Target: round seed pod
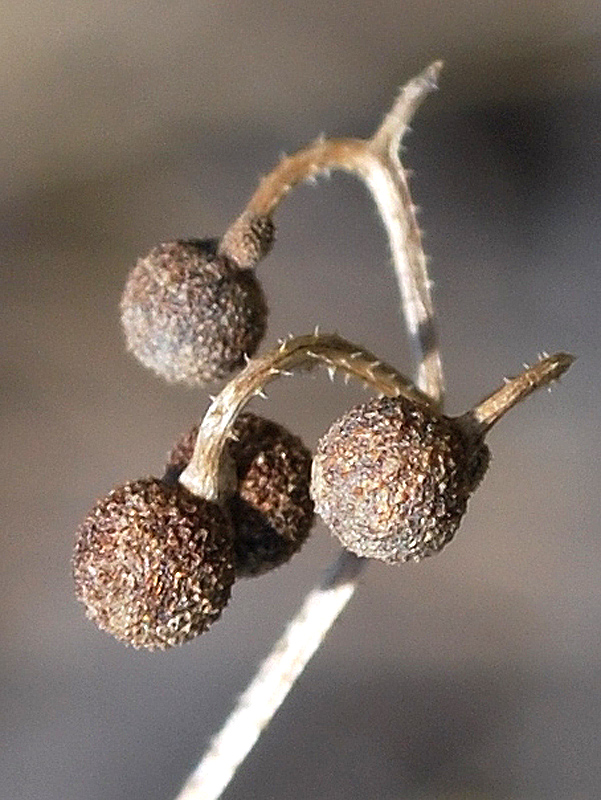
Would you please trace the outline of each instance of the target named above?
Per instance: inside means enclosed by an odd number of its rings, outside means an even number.
[[[193,496],[180,486],[168,486],[153,477],[126,483],[98,502],[78,530],[72,564],[77,598],[85,604],[87,616],[118,639],[137,648],[163,649],[180,644],[201,634],[219,617],[229,598],[234,578],[231,526],[218,505]]]
[[[399,397],[376,399],[354,408],[334,423],[320,441],[313,463],[311,490],[317,511],[343,546],[359,556],[374,558],[390,563],[419,560],[439,551],[452,539],[466,509],[468,499],[483,477],[489,462],[489,451],[481,436],[472,435],[455,420]]]
[[[121,316],[127,347],[142,363],[170,382],[182,382],[193,385],[202,384],[222,379],[244,365],[246,357],[255,352],[266,331],[267,307],[262,289],[253,271],[239,268],[233,261],[217,253],[217,240],[178,240],[159,245],[137,263],[128,276],[120,304]]]
[[[233,524],[236,577],[257,576],[286,562],[301,546],[308,537],[314,518],[314,508],[309,492],[311,453],[298,438],[276,423],[250,413],[238,416],[233,431],[233,438],[227,444],[227,454],[234,464],[238,481],[237,492],[225,502]],[[170,454],[165,479],[175,481],[191,459],[198,431],[197,426],[178,440]]]

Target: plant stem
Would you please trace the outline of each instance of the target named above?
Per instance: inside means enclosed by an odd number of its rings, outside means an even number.
[[[484,434],[515,405],[539,388],[545,386],[558,379],[568,369],[575,359],[571,354],[560,352],[553,355],[541,358],[537,364],[527,368],[515,378],[507,379],[504,385],[497,390],[475,407],[460,418],[464,425],[480,436]]]
[[[437,88],[437,80],[443,65],[441,61],[436,61],[402,87],[394,104],[373,136],[366,140],[356,138],[320,139],[290,156],[284,157],[262,181],[244,210],[223,237],[219,249],[227,254],[229,242],[237,242],[249,219],[269,217],[292,188],[302,182],[335,169],[352,173],[365,182],[373,197],[387,232],[396,277],[401,297],[401,308],[418,370],[418,384],[437,405],[441,404],[444,384],[426,261],[422,246],[421,235],[405,172],[399,158],[400,141],[408,129],[411,119],[428,94]]]
[[[175,800],[218,800],[240,765],[272,718],[299,676],[356,590],[358,579],[367,562],[346,551],[342,551],[321,582],[310,592],[301,608],[263,664],[178,796]],[[361,163],[367,166],[364,171],[355,170],[366,182],[380,211],[388,233],[396,275],[401,291],[401,308],[417,362],[417,386],[437,407],[442,405],[444,382],[436,338],[426,261],[405,174],[397,153],[402,138],[414,113],[421,101],[435,86],[442,62],[437,62],[402,88],[396,103],[364,151],[369,154]],[[294,183],[279,182],[285,188],[281,196],[274,192],[275,205]],[[268,193],[264,182],[258,191]],[[260,201],[254,195],[251,203]],[[298,178],[303,180],[310,172]]]
[[[190,776],[177,800],[215,800],[220,797],[244,759],[268,724],[334,622],[353,595],[364,561],[343,550],[321,581],[307,596],[302,606],[262,665],[250,685],[240,697],[234,710],[219,733],[213,740],[209,749],[197,768]]]
[[[270,381],[299,367],[310,368],[316,364],[326,365],[332,372],[339,370],[362,380],[382,394],[393,396],[402,394],[416,402],[427,404],[429,399],[406,378],[392,367],[378,360],[372,353],[333,334],[313,334],[285,340],[277,347],[262,356],[252,359],[243,371],[231,380],[214,400],[205,415],[199,430],[192,459],[180,477],[180,483],[195,495],[216,501],[235,490],[235,475],[225,462],[226,444],[239,413],[254,396],[261,393]]]

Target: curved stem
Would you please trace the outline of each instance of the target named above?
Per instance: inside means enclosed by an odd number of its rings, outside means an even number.
[[[389,235],[392,256],[404,310],[405,324],[418,368],[416,378],[418,386],[426,392],[438,406],[442,405],[444,386],[442,367],[425,254],[423,249],[421,233],[416,216],[416,208],[411,199],[407,178],[399,157],[400,144],[409,120],[428,92],[436,88],[438,76],[443,62],[437,61],[402,89],[396,102],[369,144],[371,151],[379,157],[381,170],[373,170],[365,176]]]
[[[328,139],[321,137],[290,156],[284,156],[272,171],[263,178],[248,203],[243,213],[258,216],[270,216],[285,197],[296,185],[332,170],[340,170],[358,174],[367,152],[366,141],[358,138],[342,138]]]
[[[568,353],[560,352],[553,355],[541,358],[537,364],[527,368],[516,377],[506,380],[504,385],[459,419],[468,429],[480,436],[486,433],[507,411],[536,390],[560,378],[571,365],[576,358]]]
[[[373,136],[367,140],[355,138],[319,139],[291,156],[287,156],[263,179],[244,210],[223,237],[220,249],[227,254],[229,242],[239,242],[239,228],[246,229],[249,220],[269,218],[282,200],[295,185],[335,169],[349,172],[360,178],[370,190],[387,232],[406,325],[416,361],[420,364],[417,378],[419,386],[440,406],[444,385],[426,262],[414,205],[411,198],[406,175],[398,155],[401,141],[413,116],[427,95],[436,88],[442,62],[437,60],[402,88],[394,104]]]
[[[381,393],[392,396],[404,395],[417,402],[427,404],[429,399],[406,378],[392,367],[380,361],[370,352],[333,334],[314,334],[287,339],[278,347],[250,361],[245,369],[232,379],[214,400],[206,413],[201,425],[191,461],[178,480],[193,493],[211,500],[216,500],[235,488],[233,475],[224,461],[225,447],[236,419],[242,408],[272,380],[296,368],[310,368],[319,363],[333,371],[340,370],[364,381]]]

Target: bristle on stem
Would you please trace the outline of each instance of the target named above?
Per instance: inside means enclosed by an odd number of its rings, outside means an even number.
[[[232,492],[233,473],[224,459],[225,447],[237,416],[252,398],[261,392],[268,383],[281,375],[283,370],[306,369],[320,363],[328,367],[337,367],[342,371],[365,381],[376,390],[390,396],[403,395],[422,405],[428,405],[429,398],[393,367],[381,362],[374,354],[333,334],[312,334],[287,340],[267,353],[254,359],[226,386],[209,407],[201,424],[192,460],[180,477],[180,482],[192,493],[206,499],[216,500]]]
[[[536,364],[527,368],[516,377],[506,380],[505,384],[461,418],[468,426],[474,429],[480,434],[486,433],[508,411],[514,406],[539,388],[547,386],[552,382],[559,379],[567,370],[576,358],[572,355],[564,352],[560,352],[542,359]]]

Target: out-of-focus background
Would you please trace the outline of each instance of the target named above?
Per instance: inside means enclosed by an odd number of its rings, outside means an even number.
[[[292,151],[320,133],[368,136],[404,81],[437,57],[447,60],[440,91],[419,112],[404,155],[426,234],[446,367],[449,412],[460,413],[543,350],[568,349],[581,357],[559,388],[531,399],[508,417],[489,437],[495,460],[454,542],[443,554],[416,566],[371,565],[354,600],[230,788],[227,798],[377,798],[381,800],[447,798],[594,798],[601,794],[601,564],[599,395],[601,7],[590,0],[471,3],[375,0],[351,3],[185,2],[4,1],[0,34],[0,229],[2,272],[0,643],[0,797],[7,800],[167,800],[172,795],[337,547],[322,525],[294,561],[275,573],[237,585],[223,618],[208,634],[176,651],[154,654],[130,650],[95,629],[73,597],[69,560],[76,527],[99,496],[126,479],[159,472],[174,438],[202,415],[208,393],[163,384],[125,353],[116,309],[127,270],[151,245],[172,237],[219,235],[281,152]],[[285,333],[336,330],[410,371],[385,238],[365,188],[341,175],[295,192],[278,212],[279,243],[259,271],[272,309],[266,346]],[[279,383],[255,408],[297,431],[312,446],[335,417],[366,394],[318,374]]]

